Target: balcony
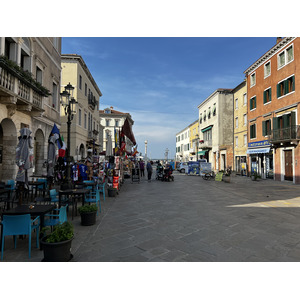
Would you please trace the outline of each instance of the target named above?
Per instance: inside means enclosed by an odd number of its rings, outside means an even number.
[[[272,130],[270,135],[269,136],[269,142],[273,144],[283,143],[290,142],[299,141],[300,139],[300,125],[294,125],[286,128],[274,129]]]
[[[97,105],[97,102],[95,96],[94,96],[91,94],[89,94],[88,97],[88,105],[94,110]]]
[[[22,70],[19,66],[5,58],[0,55],[0,103],[6,105],[12,109],[25,112],[28,112],[32,115],[39,115],[44,111],[43,106],[43,96],[48,96],[49,91],[36,82],[29,73]]]
[[[212,148],[212,140],[204,140],[206,141],[199,142],[199,148],[203,148],[201,149],[206,148]]]

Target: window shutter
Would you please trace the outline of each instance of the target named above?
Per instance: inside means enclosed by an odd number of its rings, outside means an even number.
[[[265,136],[266,136],[266,121],[262,121],[262,135]]]
[[[253,99],[250,99],[250,110],[254,109],[253,108]]]
[[[284,83],[284,95],[288,93],[288,80],[285,80]]]
[[[296,115],[295,111],[292,111],[291,114],[291,126],[295,126],[296,124]]]
[[[269,90],[269,101],[271,101],[272,97],[271,91],[271,87]]]
[[[254,108],[256,108],[256,95],[254,98]]]
[[[277,97],[278,99],[281,95],[280,94],[280,84],[277,84]]]
[[[263,103],[265,104],[267,102],[266,97],[266,91],[264,91],[263,94]]]
[[[286,114],[282,116],[283,120],[283,128],[285,128],[289,127],[288,120],[288,115]]]
[[[279,129],[278,128],[278,118],[277,117],[273,117],[273,130]]]
[[[292,76],[292,91],[295,91],[295,76]]]

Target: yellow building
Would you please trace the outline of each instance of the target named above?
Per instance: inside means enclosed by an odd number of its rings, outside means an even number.
[[[198,150],[199,136],[199,127],[198,120],[194,121],[189,127],[190,133],[190,139],[189,156],[189,160],[191,161],[195,161],[200,158],[199,154],[197,155]]]
[[[234,130],[234,147],[233,151],[234,155],[234,170],[239,174],[246,174],[246,169],[247,171],[246,165],[247,159],[246,161],[247,154],[246,156],[247,146],[247,88],[246,79],[235,88],[233,89],[234,97],[234,118],[233,122]]]

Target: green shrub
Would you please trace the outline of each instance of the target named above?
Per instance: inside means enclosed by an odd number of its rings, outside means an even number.
[[[59,224],[55,226],[53,232],[47,237],[46,242],[50,243],[54,243],[61,242],[66,240],[70,240],[73,236],[74,235],[74,231],[72,223],[68,222],[64,222],[63,224]]]
[[[93,212],[97,212],[98,208],[96,204],[92,204],[90,205],[84,205],[80,207],[79,208],[78,210],[80,214],[85,213]]]

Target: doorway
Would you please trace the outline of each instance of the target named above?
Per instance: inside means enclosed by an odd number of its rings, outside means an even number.
[[[284,180],[293,181],[293,165],[292,150],[285,150],[284,153],[285,162],[284,160],[285,166],[285,171]]]

